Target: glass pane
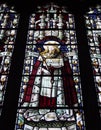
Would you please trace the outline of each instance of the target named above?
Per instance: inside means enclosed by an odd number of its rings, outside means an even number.
[[[84,123],[84,112],[81,110],[80,109],[77,113],[76,111],[76,117],[74,117],[73,111],[75,110],[71,109],[55,109],[57,110],[51,109],[53,110],[47,109],[25,109],[27,110],[24,115],[24,117],[22,113],[19,113],[19,109],[17,115],[16,125],[15,129],[17,130],[21,129],[19,130],[77,130],[82,129],[80,130],[85,130]],[[25,118],[26,116],[27,120],[25,120]],[[22,111],[25,111],[23,108]]]
[[[74,19],[73,15],[71,14],[63,13],[61,16],[61,13],[57,12],[59,13],[53,13],[49,14],[50,12],[51,11],[47,11],[47,15],[46,15],[42,13],[36,13],[31,15],[30,17],[30,21],[29,28],[40,29],[46,29],[50,28],[54,29],[55,28],[59,29],[63,28],[61,29],[66,29],[70,28],[73,29],[75,28]],[[58,22],[58,21],[62,23],[61,24],[59,23]],[[61,18],[63,19],[65,20],[61,20]]]
[[[0,106],[2,107],[3,105],[5,93],[7,84],[8,76],[10,70],[11,60],[14,48],[15,41],[17,32],[17,29],[14,29],[18,27],[19,16],[16,12],[15,14],[11,8],[10,8],[5,4],[1,4],[0,7]],[[0,113],[1,115],[1,110]]]
[[[96,90],[98,102],[98,105],[101,106],[101,83],[100,85],[101,81],[101,6],[95,6],[97,7],[93,7],[89,8],[89,12],[85,15],[86,23],[86,27],[88,28],[87,33],[88,40],[88,44],[90,48],[90,50],[89,48],[92,63],[93,71],[94,79]]]
[[[43,7],[38,7],[39,11],[31,15],[29,19],[29,28],[28,32],[25,52],[25,56],[23,69],[22,76],[20,91],[18,107],[15,130],[33,130],[31,129],[38,130],[64,130],[78,129],[85,130],[84,120],[83,101],[82,97],[81,84],[79,64],[78,55],[78,49],[75,29],[74,22],[70,23],[67,21],[70,19],[74,20],[74,15],[67,13],[67,10],[65,10],[65,7],[60,7],[53,4],[49,4],[51,5]],[[66,22],[68,23],[68,27],[66,27]],[[47,20],[48,17],[48,22]]]
[[[13,13],[16,12],[13,6],[11,7],[10,7],[5,3],[1,4],[0,2],[0,13],[3,13],[1,12],[6,13],[4,12],[8,13],[7,12]]]
[[[100,37],[101,31],[97,30],[92,30],[94,31],[88,31],[88,37],[90,49],[90,53],[92,62],[93,70],[94,78],[96,89],[98,96],[98,103],[99,107],[101,104],[101,94],[100,96],[101,91],[100,87],[101,77],[100,78],[101,74],[101,68],[100,70],[101,59],[101,54],[99,38]]]
[[[6,29],[9,28],[17,28],[18,26],[19,15],[18,15],[14,13],[0,13],[0,28],[3,28],[1,29],[6,28]]]

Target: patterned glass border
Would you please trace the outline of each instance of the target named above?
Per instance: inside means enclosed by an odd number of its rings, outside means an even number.
[[[100,112],[101,110],[100,106],[101,108],[101,6],[99,5],[95,6],[97,7],[90,7],[89,10],[85,16],[87,30],[87,34],[89,49],[90,54],[91,58],[93,71],[95,86],[96,88],[97,98],[99,109]]]
[[[14,48],[15,40],[16,38],[18,25],[19,21],[19,16],[20,18],[19,14],[16,13],[13,9],[13,7],[8,7],[7,4],[0,4],[0,106],[2,111],[2,108],[4,100],[5,93],[8,79],[8,77],[10,69],[11,61]],[[1,115],[1,110],[0,113]]]

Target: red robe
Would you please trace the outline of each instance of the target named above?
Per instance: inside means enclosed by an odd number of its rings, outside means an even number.
[[[72,71],[71,69],[68,61],[64,61],[64,65],[65,66],[61,67],[63,82],[63,84],[65,99],[65,105],[67,105],[71,107],[75,104],[77,103],[77,96],[75,86],[73,79]],[[38,69],[41,63],[41,61],[37,60],[33,67],[33,69],[28,82],[28,85],[25,91],[24,95],[23,102],[29,102],[29,104],[31,100],[31,96],[34,83]],[[56,105],[57,97],[51,97],[43,96],[39,94],[39,103],[38,107],[46,108],[47,107],[56,107]]]

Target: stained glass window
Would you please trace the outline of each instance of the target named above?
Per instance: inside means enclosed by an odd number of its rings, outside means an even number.
[[[85,16],[86,22],[87,31],[88,43],[90,50],[89,48],[92,63],[93,71],[95,85],[96,89],[98,104],[99,108],[101,105],[101,6],[97,5],[99,6],[94,7],[90,7],[88,12]]]
[[[12,55],[13,53],[14,47],[16,36],[17,30],[19,19],[19,15],[14,11],[14,7],[10,7],[6,5],[8,4],[0,4],[0,104],[1,108],[2,108],[4,100],[5,93],[7,84],[8,76],[10,68]],[[1,111],[0,113],[1,115]]]
[[[44,6],[38,6],[37,11],[32,14],[29,19],[29,26],[26,46],[24,63],[20,91],[17,114],[15,130],[54,130],[64,130],[69,129],[67,130],[76,129],[85,130],[83,103],[81,87],[80,71],[79,67],[78,50],[78,46],[76,36],[75,26],[75,22],[74,17],[72,13],[68,12],[66,7],[55,5],[52,2],[50,5]]]

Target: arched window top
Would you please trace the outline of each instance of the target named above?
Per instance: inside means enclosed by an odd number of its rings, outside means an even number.
[[[66,7],[62,6],[58,6],[52,3],[51,4],[44,6],[39,6],[37,7],[37,11],[31,14],[29,21],[30,21],[29,24],[29,29],[75,29],[75,23],[73,14],[72,14],[68,12]]]
[[[48,4],[45,6],[38,6],[37,8],[37,12],[41,13],[45,12],[50,13],[68,13],[67,8],[68,7],[62,6],[58,6],[57,4],[51,3],[49,4]]]

